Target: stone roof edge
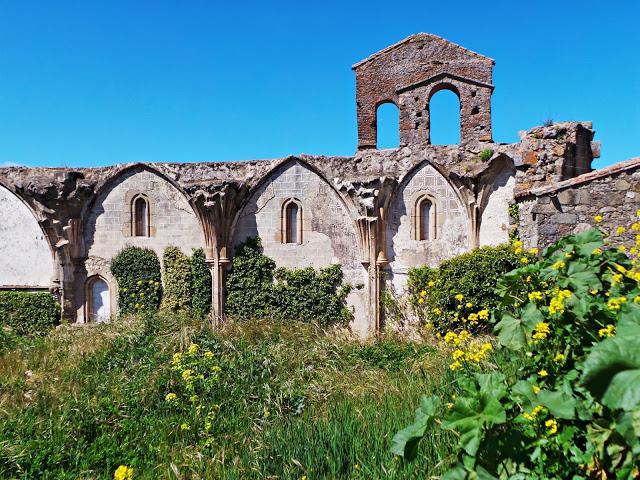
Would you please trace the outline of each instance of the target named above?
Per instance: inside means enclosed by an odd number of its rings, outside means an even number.
[[[636,157],[625,161],[614,164],[610,166],[577,176],[573,178],[550,185],[526,190],[516,194],[516,198],[520,198],[532,195],[537,196],[543,195],[567,188],[587,183],[602,178],[626,171],[640,166],[640,157]]]
[[[402,45],[422,36],[426,36],[446,42],[468,53],[490,61],[495,65],[495,61],[494,59],[471,50],[457,44],[437,35],[420,31],[419,33],[413,34],[379,51],[352,65],[352,69],[354,70],[364,64]]]

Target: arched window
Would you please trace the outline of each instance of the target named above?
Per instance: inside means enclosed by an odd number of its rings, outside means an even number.
[[[453,90],[445,87],[435,92],[431,97],[429,103],[429,123],[430,143],[436,145],[443,145],[460,144],[461,119],[460,114],[460,102],[457,93]]]
[[[106,281],[101,276],[94,276],[89,279],[87,283],[86,296],[86,320],[89,322],[105,322],[110,320],[111,313],[110,304],[110,296],[109,287]]]
[[[377,109],[377,116],[376,125],[377,135],[376,144],[378,149],[393,148],[398,148],[400,144],[399,111],[398,107],[393,103],[388,102],[380,105]]]
[[[137,195],[132,202],[132,235],[139,237],[150,237],[149,218],[149,203],[147,198],[143,195]]]
[[[425,240],[432,240],[437,238],[436,211],[436,203],[428,196],[422,196],[417,201],[415,207],[415,226],[414,224],[415,239],[420,241]]]
[[[283,203],[281,219],[282,227],[282,243],[293,244],[302,244],[302,206],[298,200],[290,199]]]

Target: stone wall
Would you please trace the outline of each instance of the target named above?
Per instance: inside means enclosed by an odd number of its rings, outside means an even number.
[[[362,335],[368,334],[371,326],[365,315],[366,298],[362,286],[367,282],[366,271],[361,264],[355,225],[340,197],[330,184],[307,166],[297,161],[290,161],[280,166],[270,173],[251,196],[239,215],[234,237],[234,247],[256,235],[261,238],[265,254],[273,259],[279,267],[297,268],[311,266],[319,268],[339,263],[342,267],[345,281],[355,286],[360,285],[360,289],[353,289],[347,300],[355,316],[353,328]],[[293,198],[302,206],[302,243],[285,243],[282,238],[281,217],[284,202]]]
[[[5,188],[0,185],[0,288],[49,288],[54,274],[54,265],[52,252],[47,239],[34,214],[21,199]]]
[[[636,217],[636,212],[640,206],[640,157],[558,183],[520,193],[518,197],[520,216],[520,236],[526,247],[545,247],[559,239],[564,235],[578,233],[596,225],[593,218],[598,215],[604,217],[600,227],[609,232],[614,232],[617,226],[626,225]],[[629,237],[635,239],[635,232],[628,232]]]
[[[425,164],[409,174],[401,184],[390,204],[387,225],[387,254],[392,281],[396,291],[402,291],[406,282],[409,268],[421,265],[436,266],[444,260],[470,249],[471,223],[468,212],[460,197],[445,177],[429,164]],[[430,196],[436,212],[434,230],[435,238],[427,240],[417,240],[416,209],[418,200],[426,194]]]

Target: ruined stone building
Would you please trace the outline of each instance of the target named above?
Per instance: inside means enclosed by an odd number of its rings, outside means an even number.
[[[281,159],[237,162],[129,164],[87,169],[10,167],[0,169],[0,289],[49,289],[60,299],[64,318],[74,322],[88,322],[94,316],[88,301],[95,294],[107,295],[106,307],[111,315],[117,312],[117,285],[109,269],[111,257],[128,244],[155,249],[161,259],[164,248],[174,244],[188,254],[196,247],[204,247],[212,273],[214,314],[223,313],[225,276],[236,246],[250,236],[261,236],[265,253],[283,267],[342,265],[346,281],[358,286],[347,298],[354,315],[353,329],[364,336],[376,331],[382,322],[378,299],[383,288],[403,289],[409,267],[426,264],[435,266],[444,259],[480,246],[508,242],[515,215],[509,215],[510,205],[519,212],[519,234],[527,247],[545,245],[562,235],[586,228],[595,213],[603,213],[614,222],[640,207],[640,158],[594,172],[590,166],[600,150],[590,122],[561,122],[520,132],[520,141],[512,144],[495,143],[491,134],[492,60],[434,35],[421,33],[411,36],[355,64],[358,135],[358,150],[352,157],[292,156]],[[434,94],[443,89],[453,91],[460,100],[460,145],[431,145],[429,103]],[[399,111],[400,147],[395,149],[377,150],[377,108],[384,103],[394,103]]]

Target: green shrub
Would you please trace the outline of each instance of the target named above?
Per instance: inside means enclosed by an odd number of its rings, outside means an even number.
[[[411,302],[421,319],[430,322],[441,332],[465,324],[470,314],[483,310],[491,310],[496,306],[499,299],[495,292],[496,285],[502,275],[521,266],[523,261],[529,261],[534,257],[529,253],[523,253],[521,247],[514,248],[511,244],[496,246],[485,246],[442,262],[438,268],[431,268],[426,266],[411,268],[409,272],[408,288]],[[484,322],[471,322],[471,330],[487,330],[489,326]]]
[[[196,318],[203,318],[207,316],[211,310],[212,288],[212,282],[211,273],[205,262],[206,257],[203,248],[193,249],[191,260],[191,309],[192,315]]]
[[[0,296],[0,329],[2,333],[0,339],[4,338],[8,339],[13,335],[41,335],[60,323],[61,309],[51,294],[42,292],[35,293],[11,291],[1,291]]]
[[[407,458],[415,456],[417,443],[425,433],[440,429],[454,432],[458,439],[456,461],[444,478],[458,479],[493,478],[561,479],[596,478],[636,479],[640,463],[640,297],[638,255],[640,240],[634,245],[606,249],[604,235],[599,229],[592,229],[579,234],[565,237],[544,251],[541,260],[503,275],[497,288],[499,302],[493,313],[499,349],[494,355],[491,343],[469,338],[468,332],[448,332],[444,340],[452,344],[451,370],[458,374],[453,386],[455,397],[444,401],[436,396],[424,397],[414,424],[395,435],[392,451]],[[634,223],[632,231],[640,231],[640,223]],[[621,226],[615,234],[625,233]]]
[[[342,270],[339,264],[316,270],[311,267],[292,270],[284,268],[276,268],[274,261],[263,254],[260,239],[256,237],[239,246],[233,260],[232,269],[227,278],[227,291],[226,314],[239,319],[262,318],[273,318],[283,320],[300,320],[306,322],[317,322],[322,325],[326,325],[338,323],[347,324],[353,317],[344,302],[350,291],[350,286],[342,283]]]
[[[173,312],[180,311],[189,311],[191,304],[191,263],[190,258],[186,255],[177,247],[170,246],[165,249],[163,257],[164,277],[163,276],[164,283],[162,303],[162,308]]]
[[[161,276],[160,263],[154,251],[150,249],[135,247],[126,247],[113,258],[111,264],[111,271],[117,280],[118,286],[119,309],[122,314],[157,310],[160,303],[161,293]]]
[[[479,156],[481,160],[481,161],[485,162],[489,160],[493,155],[494,151],[491,149],[485,149],[480,152]]]

